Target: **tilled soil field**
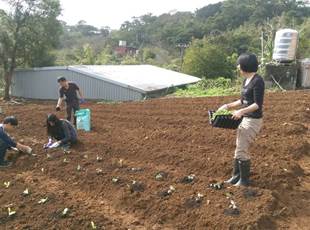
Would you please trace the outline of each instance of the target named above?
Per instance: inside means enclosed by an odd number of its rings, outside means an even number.
[[[16,139],[33,146],[36,157],[10,152],[9,157],[14,160],[14,167],[0,170],[0,229],[127,229],[165,230],[170,229],[309,229],[310,223],[310,91],[299,91],[297,92],[274,93],[266,95],[264,127],[251,149],[252,161],[252,185],[248,188],[238,188],[225,186],[220,189],[210,187],[211,183],[222,181],[230,176],[235,145],[235,131],[213,128],[208,124],[208,111],[237,97],[192,98],[175,98],[116,104],[101,104],[91,103],[83,106],[91,109],[93,129],[90,133],[79,132],[80,142],[66,154],[61,149],[46,151],[41,148],[47,140],[45,125],[46,114],[54,110],[55,103],[47,102],[27,102],[22,105],[12,105],[1,103],[4,113],[0,118],[6,115],[16,115],[20,121],[19,129],[13,135]],[[240,213],[227,213],[231,202],[234,201]],[[8,216],[8,207],[17,213]],[[22,194],[27,188],[30,194]]]

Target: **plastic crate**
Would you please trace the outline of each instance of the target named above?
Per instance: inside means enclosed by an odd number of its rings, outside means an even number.
[[[234,120],[232,117],[232,115],[216,115],[215,119],[213,120],[212,121],[212,116],[215,111],[210,111],[212,110],[208,111],[209,115],[209,120],[210,124],[214,127],[220,128],[233,129],[237,129],[240,124],[242,120],[242,118],[237,120]]]

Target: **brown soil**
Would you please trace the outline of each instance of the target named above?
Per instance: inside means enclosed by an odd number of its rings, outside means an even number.
[[[235,131],[212,128],[208,123],[208,109],[214,109],[225,102],[231,101],[234,97],[164,99],[118,104],[98,104],[92,103],[85,106],[91,109],[93,129],[91,133],[79,132],[80,143],[66,154],[59,150],[53,150],[48,153],[53,157],[47,159],[47,152],[41,149],[47,140],[44,122],[46,114],[54,109],[52,102],[27,102],[23,105],[10,105],[2,103],[4,113],[0,118],[10,114],[16,115],[20,121],[20,128],[13,134],[16,139],[32,146],[38,156],[19,155],[15,159],[14,167],[0,170],[0,229],[91,229],[92,220],[98,229],[185,229],[308,229],[310,222],[310,136],[309,132],[310,116],[310,91],[298,92],[275,93],[266,95],[264,127],[255,144],[251,149],[252,161],[252,185],[249,189],[228,187],[218,190],[209,187],[210,183],[222,181],[230,176],[232,159],[235,145]],[[230,199],[234,200],[239,208],[240,215],[226,215],[223,211],[229,207]],[[8,218],[7,205],[11,205],[16,214]],[[181,180],[191,174],[195,175],[194,180],[187,183]],[[157,172],[165,172],[164,178],[155,179]],[[39,199],[49,197],[46,203],[38,204]],[[31,194],[27,196],[21,195],[27,187]],[[66,208],[70,209],[66,216],[62,216],[62,211]],[[199,192],[204,197],[194,203]],[[12,183],[7,189],[3,183],[8,181]],[[176,191],[168,192],[170,186],[174,187]],[[103,159],[99,163],[96,159],[97,155]],[[96,169],[102,169],[102,173],[97,173]],[[120,179],[113,182],[113,178]]]

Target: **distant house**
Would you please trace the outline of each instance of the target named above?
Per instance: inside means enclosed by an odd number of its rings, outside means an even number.
[[[165,95],[172,88],[198,82],[200,79],[192,76],[169,70],[149,65],[95,65],[91,66],[79,66],[51,67],[28,69],[24,69],[16,70],[13,77],[11,92],[13,96],[34,99],[58,99],[58,90],[57,77],[62,76],[66,77],[68,80],[76,82],[80,86],[84,93],[86,99],[96,99],[116,101],[125,101],[140,100],[146,98],[159,97]]]
[[[119,41],[119,46],[115,48],[115,51],[114,49],[116,55],[121,56],[131,55],[131,56],[135,55],[138,49],[131,46],[127,46],[127,41]]]
[[[131,55],[131,56],[135,55],[138,49],[133,47],[127,47],[129,46],[124,47],[120,46],[118,47],[116,47],[115,50],[115,54],[121,56]]]

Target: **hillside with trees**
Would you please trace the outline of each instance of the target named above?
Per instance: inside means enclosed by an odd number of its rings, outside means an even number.
[[[259,0],[227,0],[215,4],[211,4],[193,12],[178,12],[171,14],[163,14],[159,16],[148,14],[137,17],[123,23],[119,30],[112,30],[107,27],[97,28],[90,25],[83,21],[74,26],[69,26],[63,23],[63,33],[60,39],[60,44],[56,52],[57,59],[55,64],[59,65],[76,64],[134,64],[145,63],[152,64],[191,74],[199,77],[216,78],[221,76],[230,78],[234,76],[235,62],[238,55],[243,52],[254,52],[261,57],[261,39],[264,39],[264,61],[271,61],[275,33],[278,29],[289,27],[300,31],[300,41],[298,57],[310,57],[310,8],[306,1],[280,0],[263,1]],[[123,55],[118,55],[115,51],[119,41],[126,41],[128,46],[137,51],[133,54]]]
[[[193,12],[182,12],[168,13],[157,16],[146,14],[124,22],[118,30],[113,30],[105,26],[98,28],[81,21],[76,25],[69,25],[56,19],[60,13],[59,0],[41,0],[31,1],[27,0],[19,1],[10,0],[13,11],[9,14],[1,9],[0,14],[0,28],[7,28],[9,19],[14,23],[10,33],[2,32],[6,29],[1,29],[0,40],[0,64],[2,71],[7,72],[7,61],[13,59],[6,55],[15,47],[11,46],[17,38],[12,36],[18,27],[18,22],[27,14],[15,7],[17,2],[33,3],[39,9],[51,15],[42,20],[33,13],[33,17],[22,27],[27,36],[20,38],[20,43],[23,48],[17,47],[16,67],[34,67],[60,65],[91,64],[151,64],[194,75],[203,78],[233,78],[235,74],[235,62],[239,54],[247,51],[256,53],[260,59],[266,62],[271,61],[275,32],[281,28],[292,28],[300,31],[298,58],[310,57],[310,1],[283,0],[228,0],[206,6]],[[36,20],[40,20],[39,27],[30,27]],[[126,41],[126,47],[119,47],[119,41]],[[264,56],[261,55],[261,45],[263,39]],[[45,8],[40,9],[44,4]]]

